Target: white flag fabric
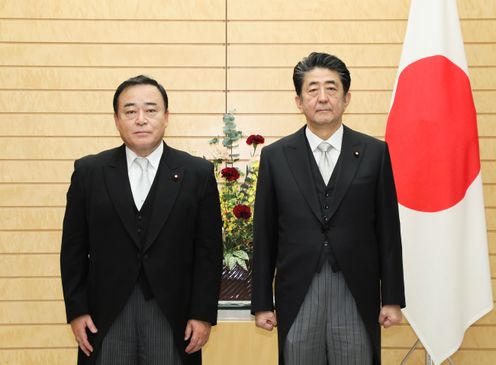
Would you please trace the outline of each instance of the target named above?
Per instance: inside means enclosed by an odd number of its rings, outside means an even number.
[[[461,345],[465,330],[493,308],[479,152],[476,117],[456,4],[456,0],[412,0],[406,34],[386,130],[386,139],[389,145],[397,189],[402,230],[406,299],[405,315],[435,364],[439,364],[454,353]]]

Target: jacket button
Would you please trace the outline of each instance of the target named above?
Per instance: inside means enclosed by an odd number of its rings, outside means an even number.
[[[138,220],[142,220],[142,216],[140,215],[136,218],[138,218]]]
[[[328,245],[328,241],[324,241],[324,246],[327,247]]]

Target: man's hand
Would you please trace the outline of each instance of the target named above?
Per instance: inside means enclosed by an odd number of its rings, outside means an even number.
[[[186,353],[191,354],[201,349],[208,341],[211,329],[211,324],[207,322],[196,320],[191,319],[187,323],[184,340],[186,341],[190,339],[189,343],[185,350]]]
[[[93,348],[89,342],[87,337],[86,328],[87,328],[93,333],[97,333],[98,330],[94,324],[90,315],[86,314],[78,317],[74,319],[70,322],[71,328],[77,342],[82,351],[89,357],[93,351]]]
[[[399,305],[384,305],[381,310],[380,312],[379,319],[379,324],[386,328],[396,325],[400,323],[402,318],[402,314],[401,309]]]
[[[278,326],[277,325],[277,323],[276,314],[272,311],[265,311],[261,312],[256,312],[255,315],[255,323],[257,327],[264,329],[268,331],[272,331],[274,327]]]

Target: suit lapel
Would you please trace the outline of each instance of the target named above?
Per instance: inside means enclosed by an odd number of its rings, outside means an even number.
[[[361,161],[365,152],[365,144],[356,138],[354,138],[354,132],[344,125],[342,147],[337,166],[338,169],[335,184],[334,192],[330,206],[329,215],[330,219],[334,215],[358,170]]]
[[[156,188],[155,199],[153,203],[152,213],[148,229],[144,250],[148,249],[156,239],[159,233],[170,214],[180,190],[184,175],[184,168],[181,164],[180,155],[173,149],[164,144],[164,151],[162,156],[157,174],[155,178]]]
[[[140,247],[139,239],[136,228],[134,208],[134,202],[129,181],[125,148],[125,145],[123,145],[115,151],[115,156],[104,169],[104,176],[108,193],[118,215],[122,222],[125,229],[132,239],[135,245]]]
[[[322,222],[322,216],[314,180],[308,158],[308,149],[305,134],[305,127],[304,127],[291,136],[284,148],[285,153],[288,165],[298,186],[301,193],[309,206],[311,210],[318,220]]]

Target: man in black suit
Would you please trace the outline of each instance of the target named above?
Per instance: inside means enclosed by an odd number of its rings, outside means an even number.
[[[61,271],[67,319],[79,345],[78,364],[116,365],[201,364],[201,347],[207,342],[211,328],[216,322],[222,259],[221,219],[218,191],[211,163],[170,147],[162,141],[168,121],[168,100],[166,90],[156,81],[145,76],[138,76],[121,83],[114,95],[114,120],[124,144],[119,147],[77,160],[67,195],[67,203],[63,226],[61,257]]]
[[[296,65],[293,75],[296,105],[306,117],[306,127],[262,149],[255,206],[252,310],[258,327],[269,330],[278,325],[280,364],[292,365],[351,364],[380,364],[380,325],[387,327],[400,323],[401,307],[405,307],[400,229],[396,194],[387,145],[383,142],[352,130],[342,124],[342,116],[350,101],[350,74],[344,63],[336,57],[325,53],[312,53]],[[273,282],[275,274],[275,306],[273,302]]]

